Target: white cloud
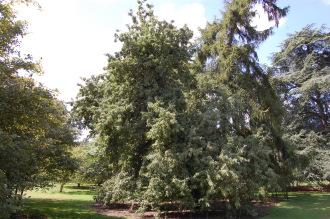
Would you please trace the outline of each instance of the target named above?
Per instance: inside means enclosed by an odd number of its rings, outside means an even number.
[[[195,2],[197,3],[185,4],[187,5],[177,6],[175,3],[171,2],[167,2],[157,7],[155,12],[157,16],[162,19],[169,21],[174,20],[176,25],[180,27],[181,27],[186,24],[187,24],[190,29],[194,31],[194,35],[196,38],[199,34],[199,28],[201,28],[205,26],[207,21],[205,8],[202,4]]]
[[[80,78],[89,76],[101,72],[106,63],[106,53],[118,50],[118,45],[115,45],[113,37],[115,29],[101,27],[88,21],[88,17],[84,17],[79,10],[79,0],[55,0],[41,0],[40,3],[42,7],[41,11],[35,9],[19,9],[19,16],[29,22],[29,34],[23,39],[23,51],[30,53],[37,59],[41,59],[44,71],[44,75],[37,79],[51,89],[58,89],[60,93],[59,97],[64,100],[67,101],[74,97],[78,90],[77,83],[81,82]]]
[[[125,24],[129,22],[127,14],[129,7],[134,9],[134,5],[129,5],[133,0],[42,0],[38,0],[42,8],[41,11],[36,8],[23,6],[18,9],[20,18],[29,21],[29,34],[23,39],[23,52],[31,53],[35,59],[41,59],[45,74],[37,79],[51,89],[58,89],[60,93],[59,97],[67,102],[76,95],[78,90],[77,83],[81,82],[80,78],[85,77],[102,72],[106,62],[105,54],[115,52],[120,48],[120,44],[114,43],[114,34],[116,29],[125,30]],[[175,24],[182,26],[186,23],[196,34],[199,27],[206,25],[206,18],[204,6],[198,3],[193,3],[180,6],[175,2],[165,3],[158,2],[159,7],[155,7],[156,13],[160,18],[168,20],[175,20]],[[126,4],[127,8],[122,6]]]
[[[322,0],[322,2],[328,5],[330,5],[330,0]]]
[[[275,26],[275,21],[270,21],[269,22],[267,13],[265,12],[261,4],[257,4],[255,7],[256,12],[256,16],[255,17],[252,21],[252,25],[256,27],[258,31],[262,31],[270,28],[271,27]],[[286,18],[282,18],[279,22],[279,27],[283,26],[286,22]]]

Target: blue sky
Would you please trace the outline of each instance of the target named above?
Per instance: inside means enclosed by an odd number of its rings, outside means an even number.
[[[28,34],[24,39],[22,46],[24,51],[31,54],[43,64],[44,74],[38,80],[52,89],[57,89],[62,100],[68,101],[75,97],[78,90],[77,84],[81,81],[80,77],[88,77],[93,74],[101,73],[106,63],[105,53],[113,53],[120,49],[120,44],[114,43],[113,35],[117,29],[125,31],[125,24],[129,23],[128,10],[136,8],[136,0],[38,0],[42,8],[40,11],[35,8],[20,6],[18,10],[20,18],[27,20],[29,24]],[[276,29],[274,34],[259,48],[259,55],[261,63],[269,63],[268,57],[277,50],[280,44],[289,34],[299,30],[308,24],[314,23],[318,26],[324,24],[330,27],[330,0],[279,0],[279,6],[290,6],[290,11],[287,17],[280,22],[280,26]],[[198,36],[198,27],[204,27],[207,21],[211,21],[216,17],[220,18],[220,12],[223,8],[223,0],[149,0],[155,7],[155,12],[161,19],[174,20],[179,27],[186,23]],[[262,13],[253,23],[262,29],[271,25]]]
[[[309,24],[315,24],[316,26],[320,26],[323,24],[330,28],[330,0],[280,0],[278,5],[285,6],[290,6],[290,10],[289,13],[285,19],[285,24],[275,30],[275,33],[260,47],[259,52],[260,61],[264,63],[269,63],[269,57],[273,52],[278,51],[280,43],[287,38],[288,34],[293,33],[300,30],[304,27]]]

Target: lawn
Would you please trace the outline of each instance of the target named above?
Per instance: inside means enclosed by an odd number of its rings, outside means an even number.
[[[60,188],[56,187],[46,191],[31,191],[26,194],[28,198],[25,200],[25,209],[32,211],[37,210],[41,213],[47,215],[51,219],[112,219],[108,217],[97,214],[91,207],[93,203],[93,191],[89,190],[89,188],[81,188],[79,189],[72,185],[67,185],[62,193],[58,193],[59,189]],[[291,193],[289,200],[278,203],[274,208],[270,209],[269,214],[261,219],[330,219],[330,193],[320,193],[310,192],[308,193]]]
[[[291,193],[288,201],[281,202],[277,204],[274,208],[270,209],[269,214],[261,219],[330,219],[330,193],[322,193],[308,192],[306,193]]]
[[[27,192],[26,196],[27,198],[24,203],[25,210],[30,211],[34,211],[36,210],[41,213],[47,215],[49,219],[111,219],[111,217],[108,217],[97,214],[91,207],[93,203],[93,192],[87,188],[78,189],[71,185],[65,187],[62,193],[59,193],[59,188],[55,187],[49,190],[45,191],[31,191]]]

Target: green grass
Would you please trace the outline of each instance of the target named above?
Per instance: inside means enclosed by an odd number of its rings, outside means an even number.
[[[49,190],[45,191],[31,191],[27,192],[26,197],[27,197],[24,202],[24,210],[34,212],[32,211],[37,211],[43,214],[48,216],[49,219],[108,219],[115,218],[100,215],[95,212],[91,207],[93,203],[93,192],[87,188],[82,188],[78,189],[73,186],[66,186],[61,194],[59,192],[59,188],[55,187]]]
[[[309,192],[307,193],[290,193],[289,201],[284,201],[277,204],[274,208],[270,209],[269,214],[261,219],[330,219],[330,193],[314,193]]]
[[[25,201],[25,210],[30,211],[38,211],[43,214],[47,215],[51,219],[112,219],[108,217],[97,214],[91,207],[93,203],[93,196],[94,192],[87,187],[78,189],[75,186],[69,185],[64,188],[63,193],[59,193],[59,188],[56,187],[46,191],[31,191],[26,194],[28,198]],[[275,207],[271,208],[268,215],[261,219],[330,219],[330,193],[309,193],[290,193],[290,196],[289,200],[278,203]]]

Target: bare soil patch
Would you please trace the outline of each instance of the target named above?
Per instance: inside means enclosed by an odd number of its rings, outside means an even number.
[[[149,211],[142,213],[137,213],[134,209],[132,212],[130,204],[111,204],[113,205],[106,206],[98,205],[94,205],[93,208],[100,214],[113,217],[126,217],[134,219],[151,219],[156,218],[158,213],[159,212],[153,211]],[[179,211],[171,209],[171,207],[167,208],[172,210],[162,212],[158,217],[162,218],[173,219],[225,219],[225,212],[223,206],[220,205],[221,203],[215,206],[219,208],[205,212]],[[269,208],[273,207],[275,202],[271,201],[267,202],[253,202],[258,212],[258,217],[265,216],[267,213]],[[240,219],[252,219],[255,217],[249,216],[241,216]]]

